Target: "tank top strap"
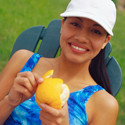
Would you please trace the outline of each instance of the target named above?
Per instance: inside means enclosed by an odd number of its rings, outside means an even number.
[[[99,85],[96,85],[92,86],[88,86],[83,89],[84,96],[85,102],[85,106],[87,102],[92,95],[96,92],[100,91],[101,90],[106,90]]]
[[[74,102],[72,103],[76,103],[79,104],[80,107],[83,107],[83,105],[86,106],[86,104],[91,96],[96,92],[100,90],[106,90],[99,85],[93,85],[95,86],[92,85],[90,86],[88,86],[82,89],[72,93],[70,93],[70,96],[68,102],[70,103]]]
[[[29,59],[21,70],[20,72],[28,71],[32,71],[32,70],[35,66],[39,60],[42,56],[42,55],[35,53],[29,58]]]
[[[75,124],[82,125],[88,125],[88,119],[86,109],[86,105],[91,96],[96,92],[102,90],[104,90],[101,86],[97,85],[90,85],[92,86],[88,86],[80,90],[70,93],[70,96],[68,100],[68,104],[69,116],[69,121],[71,125],[77,125]]]

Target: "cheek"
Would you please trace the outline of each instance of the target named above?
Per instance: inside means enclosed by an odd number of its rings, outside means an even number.
[[[61,30],[61,38],[63,39],[67,39],[71,37],[72,35],[72,31],[65,27]]]
[[[103,38],[100,39],[100,38],[97,39],[93,39],[91,42],[91,46],[92,44],[93,49],[97,50],[101,50],[104,43],[105,39],[101,39]]]
[[[102,45],[103,44],[98,43],[94,43],[93,46],[94,49],[99,50],[101,49]]]
[[[68,24],[65,22],[61,28],[61,33],[60,31],[61,35],[61,39],[68,39],[74,36],[75,35],[75,31],[71,28],[70,24]]]
[[[61,31],[60,40],[60,47],[62,43],[63,44],[66,44],[67,43],[69,39],[73,37],[73,33],[67,28],[63,28]]]

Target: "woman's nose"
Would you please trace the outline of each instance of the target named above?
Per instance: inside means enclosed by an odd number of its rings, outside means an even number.
[[[87,30],[88,29],[84,29],[83,27],[83,29],[77,32],[76,33],[74,37],[76,39],[80,42],[88,42],[89,38],[89,34]]]

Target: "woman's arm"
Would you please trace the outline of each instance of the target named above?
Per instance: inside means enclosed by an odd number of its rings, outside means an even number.
[[[9,116],[14,109],[15,107],[10,105],[8,102],[8,96],[7,96],[1,101],[0,102],[0,125],[4,125],[3,124],[5,121]]]
[[[8,94],[13,84],[13,82],[15,78],[25,64],[28,59],[33,53],[29,51],[25,50],[20,50],[16,52],[11,58],[3,70],[0,76],[0,101]]]
[[[37,85],[41,78],[41,77],[36,74],[37,73],[27,72],[19,73],[19,72],[22,68],[28,59],[32,54],[33,53],[25,50],[21,50],[17,52],[16,52],[10,60],[6,66],[1,74],[0,79],[0,125],[2,125],[14,109],[15,107],[21,103],[34,95],[35,89]]]

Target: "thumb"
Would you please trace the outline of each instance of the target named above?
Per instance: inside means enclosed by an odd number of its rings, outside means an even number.
[[[55,109],[51,107],[46,104],[41,103],[40,106],[42,109],[43,110],[54,116],[59,116],[59,110]]]

